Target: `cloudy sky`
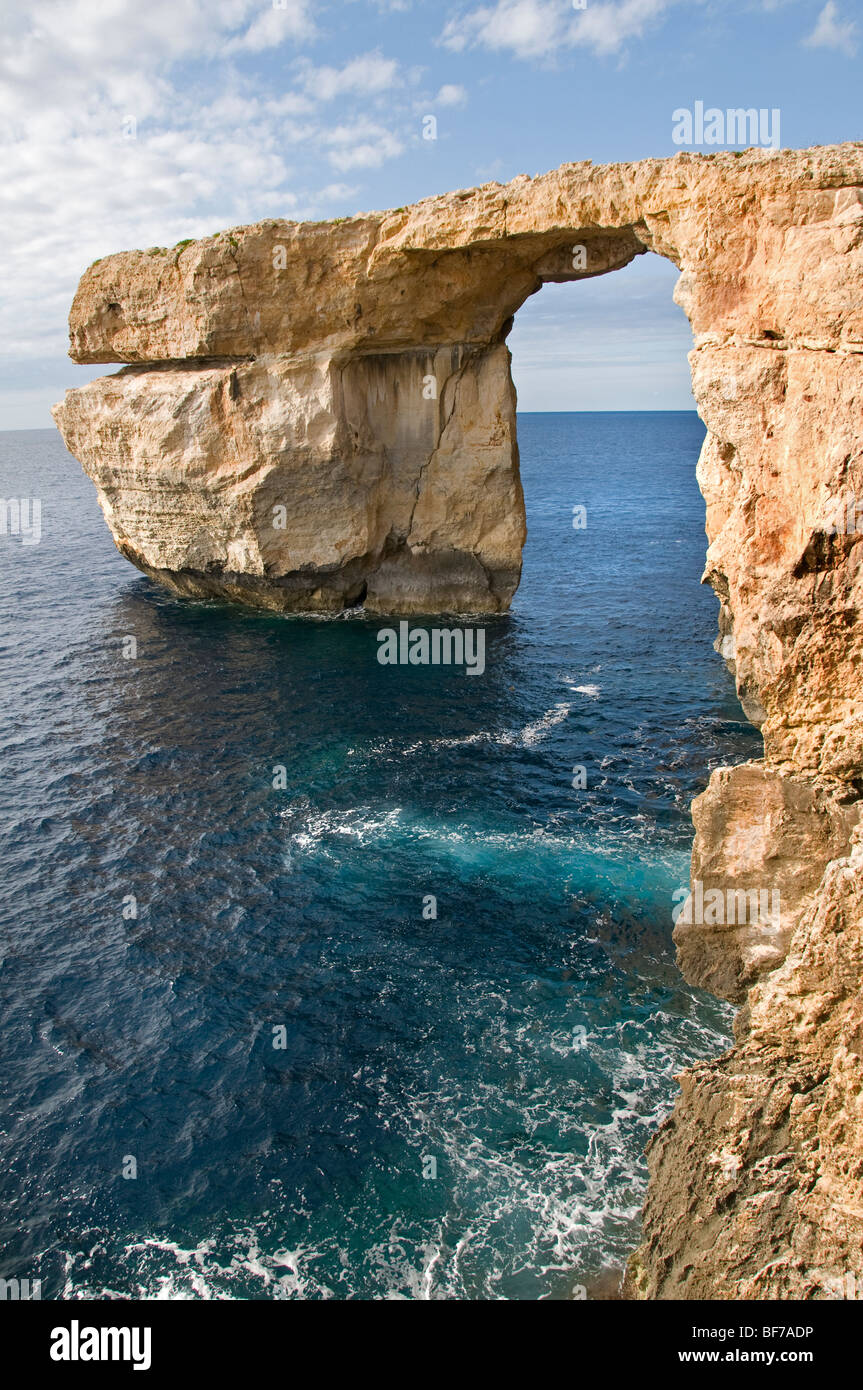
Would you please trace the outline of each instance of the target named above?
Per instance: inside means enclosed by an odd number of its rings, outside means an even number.
[[[264,217],[319,218],[396,206],[445,190],[547,170],[568,159],[608,161],[674,153],[672,112],[702,99],[707,106],[780,108],[783,147],[863,138],[860,0],[469,0],[31,0],[1,0],[0,125],[4,251],[0,428],[50,427],[49,406],[67,388],[111,369],[77,368],[66,359],[66,313],[80,273],[93,259],[119,249],[172,243]],[[521,409],[686,409],[690,404],[686,360],[689,326],[670,298],[676,271],[648,255],[621,273],[578,285],[547,286],[520,311],[510,340]],[[424,118],[436,116],[437,139],[423,139]]]

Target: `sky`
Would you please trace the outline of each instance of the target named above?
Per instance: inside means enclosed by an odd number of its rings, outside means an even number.
[[[66,357],[68,310],[79,276],[95,258],[126,248],[167,245],[266,217],[327,218],[401,205],[441,192],[543,172],[569,160],[618,161],[676,153],[674,111],[704,107],[779,109],[782,148],[863,139],[863,7],[860,0],[437,0],[33,0],[0,0],[0,218],[4,247],[0,307],[0,429],[51,427],[49,407],[66,389],[115,369],[76,366]],[[670,297],[677,272],[671,264],[649,254],[618,273],[586,282],[546,286],[520,310],[509,340],[521,410],[689,409],[689,325]]]

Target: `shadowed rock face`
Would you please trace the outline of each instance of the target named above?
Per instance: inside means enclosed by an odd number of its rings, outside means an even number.
[[[128,363],[122,371],[70,392],[54,414],[66,442],[93,480],[118,548],[143,571],[189,595],[216,595],[278,610],[332,611],[360,603],[377,613],[505,612],[518,583],[525,530],[506,335],[516,309],[544,283],[612,272],[649,250],[669,258],[682,270],[675,295],[693,324],[693,391],[708,431],[698,466],[709,539],[705,577],[720,598],[718,649],[733,671],[744,710],[764,734],[765,760],[715,772],[694,810],[693,892],[779,893],[780,909],[765,922],[684,914],[674,932],[686,978],[742,1005],[734,1051],[685,1074],[677,1107],[652,1144],[643,1245],[630,1263],[629,1287],[645,1298],[826,1297],[852,1272],[863,1282],[863,1013],[863,864],[858,826],[863,778],[863,640],[858,620],[863,584],[863,145],[794,152],[754,151],[597,167],[584,163],[334,223],[264,222],[173,249],[111,255],[84,273],[70,314],[71,355],[78,362]]]

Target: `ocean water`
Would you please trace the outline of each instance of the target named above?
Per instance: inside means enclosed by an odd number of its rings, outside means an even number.
[[[621,1264],[638,1239],[646,1140],[674,1102],[677,1071],[728,1045],[730,1010],[683,983],[671,947],[671,893],[686,881],[691,830],[686,807],[716,765],[755,755],[759,747],[713,645],[718,603],[699,582],[704,556],[703,506],[693,473],[704,429],[693,413],[521,415],[519,425],[529,530],[522,584],[509,617],[486,622],[486,674],[469,678],[461,667],[383,667],[376,661],[378,619],[288,619],[174,598],[139,575],[116,554],[89,483],[52,431],[0,434],[0,493],[43,500],[41,543],[0,536],[2,635],[0,998],[4,1063],[0,1071],[0,1276],[43,1279],[42,1298],[566,1299]],[[587,506],[587,529],[572,529],[572,508]],[[425,896],[437,898],[437,919],[423,918]],[[572,788],[574,766],[585,767],[587,788]]]

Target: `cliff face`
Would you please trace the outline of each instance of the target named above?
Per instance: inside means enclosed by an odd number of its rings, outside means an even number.
[[[506,337],[513,312],[545,282],[608,273],[648,250],[669,257],[682,271],[675,295],[693,324],[692,374],[697,404],[708,431],[697,472],[707,506],[707,580],[720,598],[720,650],[734,673],[745,712],[764,732],[765,759],[716,773],[694,807],[693,893],[674,930],[686,978],[742,1005],[733,1052],[684,1074],[678,1105],[652,1144],[643,1244],[630,1264],[630,1287],[646,1298],[826,1297],[849,1272],[863,1280],[863,844],[858,827],[863,789],[863,641],[858,621],[863,581],[863,145],[801,151],[688,156],[616,166],[566,165],[549,174],[426,200],[410,208],[322,224],[266,222],[174,249],[112,255],[85,272],[71,311],[71,354],[77,361],[128,363],[124,370],[69,393],[54,413],[68,446],[92,476],[117,545],[140,569],[186,593],[222,595],[277,609],[330,610],[361,602],[375,612],[504,612],[518,583],[525,528]]]

